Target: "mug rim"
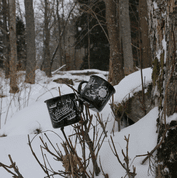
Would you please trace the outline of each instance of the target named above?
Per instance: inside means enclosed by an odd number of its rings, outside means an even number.
[[[76,96],[76,94],[74,93],[68,93],[70,94],[66,94],[59,96],[48,99],[44,101],[45,103],[51,100],[63,97],[68,95],[72,96],[70,95]]]
[[[114,92],[113,95],[116,91],[113,85],[111,84],[103,78],[94,74],[90,76],[90,77],[94,76],[92,77],[97,77],[101,79],[106,82],[108,83],[106,84],[108,84],[113,88]]]

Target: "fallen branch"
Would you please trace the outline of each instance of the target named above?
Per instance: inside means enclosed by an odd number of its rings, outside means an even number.
[[[59,71],[67,65],[65,63],[64,65],[60,67],[56,70],[52,72],[52,76],[53,75]]]

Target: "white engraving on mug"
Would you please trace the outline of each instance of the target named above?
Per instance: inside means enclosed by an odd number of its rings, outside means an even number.
[[[98,95],[99,93],[99,97],[104,98],[106,97],[107,93],[107,91],[103,88],[100,89]]]
[[[98,84],[95,79],[91,78],[90,80],[85,87],[86,88],[90,88],[96,85],[97,84]]]
[[[101,86],[95,90],[87,90],[87,92],[85,94],[87,97],[93,100],[95,100],[97,98],[100,100],[106,100],[108,95],[108,90],[106,86]]]
[[[66,99],[66,103],[68,104],[72,104],[72,103],[71,99]],[[65,104],[64,102],[63,104]]]
[[[66,114],[70,114],[68,113],[72,112],[73,109],[71,108],[67,105],[66,105],[61,108],[57,108],[55,112],[55,117],[56,115],[57,120],[66,115]]]
[[[68,115],[67,119],[68,121],[74,119],[76,116],[76,112],[74,110],[72,113]]]
[[[50,106],[48,107],[51,109],[57,107],[57,103],[55,103]]]
[[[100,100],[102,100],[106,99],[107,95],[108,95],[108,91],[107,87],[103,86],[100,86],[98,89],[98,96]]]
[[[53,122],[57,123],[62,121],[63,120],[69,120],[67,121],[74,119],[76,117],[76,113],[77,112],[73,111],[69,114],[68,114],[65,116],[56,120],[55,118],[53,121]]]
[[[69,120],[67,121],[74,119],[76,116],[76,111],[74,109],[74,104],[71,99],[67,98],[69,99],[58,101],[57,103],[53,104],[49,107],[49,111],[51,118],[54,123],[58,123],[62,121],[63,120]]]
[[[97,84],[95,80],[96,79],[93,79],[91,78],[88,84],[92,86],[96,84]]]
[[[88,90],[85,94],[87,97],[92,98],[93,98],[93,101],[97,96],[94,90]]]

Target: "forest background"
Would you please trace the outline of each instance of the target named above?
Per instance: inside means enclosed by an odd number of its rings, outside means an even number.
[[[65,70],[77,69],[96,68],[102,70],[109,70],[109,58],[113,55],[109,52],[116,49],[120,55],[116,57],[121,66],[122,73],[119,80],[125,75],[136,70],[136,66],[140,67],[141,63],[143,68],[150,67],[151,63],[151,60],[149,48],[144,48],[145,45],[149,45],[148,34],[148,28],[147,24],[139,20],[148,16],[147,11],[143,15],[144,10],[138,11],[145,6],[137,1],[121,1],[107,6],[104,1],[78,1],[74,2],[54,1],[35,2],[35,12],[33,6],[33,2],[29,1],[25,6],[26,10],[21,6],[19,1],[14,4],[11,12],[15,13],[12,17],[11,26],[14,22],[14,33],[11,38],[4,32],[10,30],[10,14],[7,9],[9,5],[6,1],[2,1],[1,12],[1,42],[2,46],[1,51],[1,66],[4,65],[7,77],[9,75],[8,68],[10,72],[9,63],[12,61],[8,59],[10,52],[10,39],[17,38],[15,45],[17,46],[12,49],[17,49],[17,55],[13,52],[16,65],[12,71],[17,70],[27,70],[28,75],[25,76],[34,75],[32,72],[36,67],[44,70],[47,76],[51,76],[51,71],[65,65]],[[115,10],[106,13],[106,8],[110,9],[111,5],[115,7]],[[34,82],[34,76],[29,79],[30,84]],[[115,32],[116,33],[111,33],[113,37],[107,35],[109,31]],[[108,18],[114,14],[113,25],[111,19]],[[120,46],[119,46],[114,42],[120,41]],[[144,51],[140,50],[140,45]],[[140,62],[140,58],[144,59]],[[147,9],[147,4],[146,4],[145,9]],[[16,16],[15,21],[13,18]],[[118,80],[114,83],[117,84]],[[111,29],[113,27],[116,29]],[[15,79],[13,83],[15,84]]]

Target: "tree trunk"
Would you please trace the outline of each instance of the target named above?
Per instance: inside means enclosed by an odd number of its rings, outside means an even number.
[[[158,145],[156,159],[157,157],[157,166],[156,177],[159,178],[177,178],[177,173],[176,171],[177,163],[176,159],[177,155],[177,122],[175,116],[173,120],[167,118],[177,113],[177,70],[176,66],[177,62],[177,52],[176,48],[177,44],[177,23],[176,25],[177,17],[177,6],[175,6],[175,2],[172,0],[163,0],[159,1],[155,1],[149,5],[151,5],[150,12],[150,24],[152,50],[154,51],[153,68],[152,78],[153,82],[153,97],[156,98],[156,104],[159,109],[159,116],[157,119],[157,123],[158,139],[157,141]]]
[[[126,75],[132,73],[134,71],[133,64],[133,57],[131,41],[131,30],[130,25],[129,8],[129,0],[119,0],[119,4],[120,20],[120,32],[123,45],[123,49],[124,67],[124,74]]]
[[[51,72],[50,57],[50,48],[49,44],[50,40],[50,31],[49,26],[48,11],[48,0],[45,0],[45,5],[44,20],[44,25],[45,23],[44,30],[44,70],[47,76],[50,77],[51,77]]]
[[[10,93],[16,93],[19,91],[19,87],[18,89],[16,78],[17,80],[17,52],[16,35],[16,16],[15,9],[16,11],[15,4],[15,0],[9,0],[9,4],[10,20],[9,18],[10,24],[9,28],[10,36],[10,51],[11,49],[10,56]]]
[[[114,0],[105,0],[106,8],[106,17],[108,33],[109,37],[110,53],[109,72],[109,82],[111,82],[113,86],[114,85],[118,84],[124,76],[123,66],[122,57],[120,51],[119,35],[119,31],[116,22],[116,5]]]
[[[3,5],[3,28],[5,31],[3,32],[2,30],[3,34],[3,42],[4,46],[3,51],[4,58],[5,70],[5,77],[8,78],[9,76],[9,52],[10,54],[9,47],[9,38],[7,32],[7,17],[9,13],[9,8],[8,8],[6,0],[4,0],[2,1]]]
[[[56,11],[57,15],[58,27],[58,38],[59,38],[58,42],[59,56],[59,62],[61,68],[62,65],[62,53],[61,40],[62,36],[61,35],[61,22],[59,14],[59,0],[57,0],[57,13]]]
[[[177,17],[177,6],[172,6],[174,7],[173,11],[170,15],[171,20],[170,21],[170,25],[171,29],[170,30],[169,39],[168,54],[166,64],[166,74],[165,78],[169,80],[169,84],[167,87],[167,82],[166,80],[167,91],[167,116],[174,115],[172,114],[177,113],[177,23],[176,25]]]
[[[26,76],[25,81],[28,83],[34,84],[35,82],[35,78],[36,60],[36,56],[35,39],[35,31],[34,18],[33,1],[34,0],[24,0],[25,4],[25,8],[26,26],[26,34],[27,50],[27,54],[26,71]]]
[[[62,45],[63,43],[62,52],[62,58],[63,64],[66,64],[66,51],[65,46],[66,48],[66,30],[63,31],[62,40]],[[64,4],[64,0],[62,0],[62,11],[63,9],[62,14],[62,29],[66,28],[65,27],[65,18],[64,13],[65,15]],[[66,67],[68,67],[67,65]]]
[[[152,65],[151,53],[150,42],[148,30],[148,17],[147,4],[147,0],[140,0],[139,3],[139,9],[140,31],[141,40],[139,40],[143,43],[139,46],[141,46],[142,60],[142,67],[144,68],[153,66]]]
[[[87,34],[88,32],[88,49],[87,47],[88,55],[88,69],[90,69],[90,51],[91,47],[90,42],[90,24],[89,26],[90,20],[90,14],[88,9],[87,18],[88,30]],[[90,6],[90,0],[88,0],[88,6]]]

